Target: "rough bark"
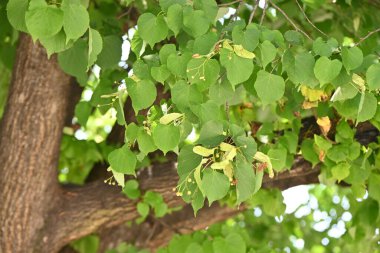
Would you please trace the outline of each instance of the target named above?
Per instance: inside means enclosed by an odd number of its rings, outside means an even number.
[[[56,201],[58,189],[57,174],[57,164],[59,152],[59,147],[62,130],[68,105],[68,97],[70,89],[70,77],[63,73],[54,59],[48,60],[44,49],[40,46],[34,44],[29,36],[21,35],[6,108],[0,127],[0,198],[0,251],[5,253],[30,252],[42,252],[50,238],[42,232],[47,225],[46,220],[50,209]]]

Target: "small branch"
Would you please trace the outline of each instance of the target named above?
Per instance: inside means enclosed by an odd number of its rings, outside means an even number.
[[[254,6],[249,18],[248,23],[249,25],[252,21],[258,6],[259,2],[259,0],[254,0]]]
[[[265,4],[263,10],[263,12],[260,20],[260,24],[261,26],[263,22],[266,15],[266,11],[268,7],[268,5],[267,0],[265,2]]]
[[[355,46],[357,46],[363,42],[363,41],[367,39],[374,34],[378,32],[380,32],[380,28],[378,28],[370,32],[364,37],[360,39],[356,44],[355,42]]]
[[[218,7],[227,7],[234,4],[243,2],[243,0],[237,0],[227,3],[219,4]]]
[[[295,30],[300,32],[301,33],[306,37],[311,40],[312,40],[310,36],[305,32],[299,28],[289,16],[278,6],[271,1],[269,1],[273,7],[281,13],[295,29]]]
[[[300,10],[301,11],[308,22],[309,24],[319,32],[325,36],[328,37],[328,35],[322,31],[312,23],[313,22],[309,19],[304,10],[300,4],[298,0],[296,0],[296,2]]]

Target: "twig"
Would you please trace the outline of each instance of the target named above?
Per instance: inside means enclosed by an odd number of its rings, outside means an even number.
[[[227,7],[236,3],[240,3],[244,1],[242,0],[237,0],[227,3],[218,4],[219,7]]]
[[[311,40],[312,40],[310,36],[305,32],[298,27],[282,9],[271,1],[269,1],[273,7],[281,13],[295,29],[295,30],[300,32],[301,33],[306,37]]]
[[[126,10],[128,11],[126,11],[123,13],[122,13],[116,17],[118,20],[125,16],[129,15],[132,9],[132,7],[130,7]]]
[[[374,34],[378,32],[380,32],[380,28],[378,28],[370,32],[364,37],[360,39],[356,44],[355,42],[355,46],[357,46],[363,42],[363,41],[367,39]]]
[[[300,10],[303,14],[306,19],[310,25],[322,34],[327,37],[328,37],[328,35],[322,31],[312,23],[313,22],[309,19],[304,10],[300,4],[298,0],[296,0],[296,2]]]
[[[263,11],[260,22],[260,24],[261,26],[263,22],[266,14],[266,9],[267,11],[268,5],[267,0],[265,0],[265,2],[264,6]]]
[[[254,6],[249,18],[248,23],[249,25],[252,21],[258,6],[259,2],[259,0],[254,0]]]

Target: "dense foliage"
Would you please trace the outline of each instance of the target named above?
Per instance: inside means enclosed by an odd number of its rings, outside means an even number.
[[[376,2],[311,0],[287,1],[216,2],[212,0],[163,0],[157,1],[65,0],[59,1],[31,0],[11,0],[1,4],[0,57],[0,109],[4,101],[18,35],[17,31],[26,32],[45,47],[49,56],[56,54],[62,70],[75,77],[84,90],[82,99],[75,107],[75,127],[66,129],[61,148],[60,177],[61,182],[83,183],[96,162],[107,161],[113,177],[105,182],[120,185],[128,198],[141,200],[137,206],[141,223],[152,212],[157,218],[176,211],[167,207],[159,194],[151,191],[140,193],[138,181],[124,175],[135,176],[138,170],[154,163],[166,161],[165,155],[173,151],[177,155],[179,181],[175,192],[186,202],[191,203],[195,213],[205,205],[218,201],[231,206],[260,207],[266,216],[255,217],[250,210],[231,221],[191,235],[174,238],[168,247],[159,252],[379,252],[380,155],[378,141],[360,141],[360,126],[370,124],[380,129],[379,91],[380,87],[379,36],[374,32],[380,19],[375,13]],[[320,182],[333,188],[316,187],[312,191],[320,204],[301,217],[287,214],[279,190],[261,190],[264,173],[271,178],[284,171],[291,169],[295,159],[303,159],[321,168]],[[315,232],[313,214],[323,212],[338,225],[348,208],[330,202],[336,193],[348,201],[354,218],[347,221],[347,231],[341,240],[327,239],[327,228],[320,233]],[[124,144],[116,147],[106,144],[105,140],[114,123],[125,127]],[[135,113],[126,114],[123,109],[128,98]],[[304,239],[306,249],[300,249],[289,242]],[[349,187],[340,191],[333,185],[337,182]],[[87,241],[75,244],[79,251]],[[133,252],[122,246],[117,252]],[[96,239],[89,237],[90,245],[96,243]]]

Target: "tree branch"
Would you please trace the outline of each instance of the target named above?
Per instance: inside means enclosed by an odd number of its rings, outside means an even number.
[[[374,34],[378,33],[379,31],[380,33],[380,28],[378,28],[370,32],[365,36],[362,38],[356,43],[355,42],[355,46],[358,46],[359,45],[364,41]]]

